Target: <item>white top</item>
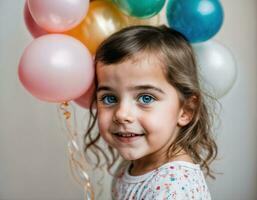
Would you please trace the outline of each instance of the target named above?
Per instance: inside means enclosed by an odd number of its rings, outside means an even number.
[[[129,173],[129,169],[130,165],[127,165],[120,169],[113,183],[112,194],[113,199],[118,200],[210,200],[211,198],[203,173],[201,170],[199,165],[183,161],[173,161],[168,163],[167,163],[156,169],[143,175],[137,176],[131,176]]]

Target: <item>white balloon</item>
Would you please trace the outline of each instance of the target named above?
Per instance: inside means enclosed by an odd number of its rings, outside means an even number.
[[[195,53],[200,77],[200,83],[202,88],[215,97],[219,98],[223,96],[228,93],[228,92],[232,87],[236,79],[237,75],[236,63],[234,58],[231,52],[225,47],[221,44],[215,41],[210,40],[206,42],[194,44],[192,45]]]

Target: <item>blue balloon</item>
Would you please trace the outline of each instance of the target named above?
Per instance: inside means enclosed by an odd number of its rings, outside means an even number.
[[[212,37],[218,32],[222,25],[224,16],[222,5],[220,4],[219,0],[170,0],[167,5],[167,20],[170,27],[176,30],[184,35],[189,41],[193,43],[206,41]]]

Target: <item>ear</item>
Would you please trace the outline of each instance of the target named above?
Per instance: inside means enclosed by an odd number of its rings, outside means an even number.
[[[188,125],[186,124],[190,123],[193,118],[197,104],[198,98],[195,96],[191,96],[184,104],[181,109],[178,120],[178,125],[182,127]]]
[[[182,108],[180,114],[178,121],[178,125],[181,127],[186,126],[192,119],[193,114],[191,113],[190,113]]]

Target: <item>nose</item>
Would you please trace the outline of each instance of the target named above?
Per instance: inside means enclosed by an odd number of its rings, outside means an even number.
[[[132,107],[131,102],[126,102],[124,101],[119,104],[118,104],[113,116],[113,121],[116,123],[124,124],[126,123],[130,123],[134,122],[134,118],[135,120],[133,105]]]

